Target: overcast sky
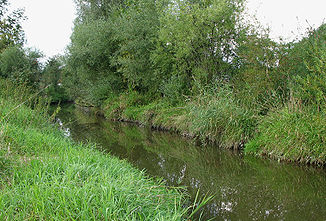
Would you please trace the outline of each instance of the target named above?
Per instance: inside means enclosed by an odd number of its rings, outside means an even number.
[[[48,58],[57,54],[63,54],[65,47],[69,44],[72,31],[73,23],[75,16],[75,9],[73,0],[9,0],[12,8],[25,8],[25,14],[28,18],[23,25],[27,41],[27,46],[36,48],[43,52]]]
[[[14,8],[25,8],[26,15],[28,19],[23,26],[26,34],[27,42],[27,46],[36,48],[42,51],[46,56],[50,57],[59,53],[63,53],[65,47],[69,44],[75,15],[75,10],[73,0],[9,0]],[[310,25],[314,27],[318,27],[326,17],[326,0],[248,0],[248,5],[250,13],[256,13],[258,18],[263,24],[268,24],[271,28],[273,38],[280,36],[290,39],[295,38],[298,33],[304,33],[306,28]],[[293,36],[292,32],[296,33]]]
[[[297,36],[305,33],[308,27],[312,27],[316,28],[320,26],[326,18],[326,0],[248,0],[248,7],[251,14],[256,14],[259,21],[265,25],[268,25],[271,29],[271,36],[276,39],[280,36],[289,40],[294,40]]]

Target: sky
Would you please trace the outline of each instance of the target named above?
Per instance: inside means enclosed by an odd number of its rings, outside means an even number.
[[[33,47],[38,49],[44,53],[47,57],[51,57],[57,54],[63,54],[66,47],[69,44],[73,26],[73,22],[76,12],[74,6],[73,0],[9,0],[13,8],[25,8],[25,14],[29,19],[23,23],[23,27],[25,31],[27,42],[27,47]],[[249,14],[256,14],[259,21],[264,25],[268,25],[271,29],[271,36],[276,40],[279,36],[287,40],[292,40],[305,33],[305,31],[309,26],[316,27],[320,26],[325,19],[326,23],[326,0],[248,0]]]
[[[48,57],[51,57],[58,54],[63,54],[66,46],[69,44],[73,26],[73,22],[76,13],[73,0],[8,0],[12,8],[24,8],[27,19],[23,24],[23,27],[27,41],[27,47],[30,47],[38,49]]]
[[[318,28],[323,22],[326,22],[326,0],[248,0],[248,6],[250,14],[256,14],[259,21],[264,25],[270,27],[271,31],[271,37],[276,40],[281,37],[288,41],[293,40],[305,33],[308,27]]]

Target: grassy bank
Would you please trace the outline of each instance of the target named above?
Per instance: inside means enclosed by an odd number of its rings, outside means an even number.
[[[135,92],[122,94],[123,95],[106,100],[103,109],[106,117],[110,119],[125,121],[131,121],[149,125],[155,128],[172,131],[176,131],[184,135],[197,138],[204,142],[208,141],[216,143],[227,148],[238,148],[252,136],[256,125],[256,120],[253,113],[248,110],[243,109],[232,96],[232,91],[228,88],[223,88],[215,93],[194,97],[187,102],[176,104],[172,104],[167,100],[162,99],[147,103],[145,98]]]
[[[35,99],[17,107],[26,98],[22,92],[23,88],[11,88],[8,82],[0,81],[0,171],[1,175],[0,220],[128,220],[182,220],[188,210],[181,208],[185,198],[179,191],[165,187],[163,183],[150,179],[142,172],[135,169],[128,163],[102,153],[94,149],[92,145],[77,144],[66,138],[62,134],[51,122],[49,118],[35,103]],[[40,102],[39,107],[44,107],[44,103]],[[30,106],[34,107],[33,111]]]
[[[326,154],[325,139],[326,135],[325,122],[325,115],[323,111],[316,111],[307,107],[293,108],[289,105],[277,108],[266,115],[262,115],[253,109],[246,108],[246,106],[239,102],[230,88],[224,87],[213,93],[193,97],[185,102],[174,105],[163,99],[150,102],[147,102],[145,98],[135,92],[129,93],[125,93],[116,97],[112,97],[106,101],[102,108],[107,119],[136,122],[143,125],[147,125],[154,128],[178,132],[178,133],[198,139],[202,142],[213,142],[225,148],[236,149],[244,148],[245,153],[260,156],[266,156],[281,161],[286,161],[297,162],[306,164],[325,165],[326,161]]]
[[[325,165],[326,161],[326,116],[324,112],[317,112],[313,110],[309,110],[308,108],[301,110],[294,110],[288,107],[281,108],[283,109],[272,112],[261,120],[258,127],[258,131],[259,131],[253,140],[248,143],[245,150],[248,153],[252,153],[270,157],[277,160],[292,161],[303,163],[321,165]]]

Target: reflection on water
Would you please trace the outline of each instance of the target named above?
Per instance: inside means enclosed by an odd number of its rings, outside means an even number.
[[[70,106],[64,108],[59,114],[65,133],[78,141],[89,141],[97,143],[103,151],[109,152],[122,159],[126,159],[141,170],[145,169],[149,175],[164,178],[169,186],[186,186],[189,194],[194,198],[198,189],[202,195],[215,195],[214,199],[204,208],[204,220],[213,217],[218,220],[326,220],[326,171],[322,169],[286,164],[280,164],[273,161],[257,159],[227,150],[222,150],[217,147],[198,147],[188,140],[177,135],[154,131],[128,124],[110,122]]]

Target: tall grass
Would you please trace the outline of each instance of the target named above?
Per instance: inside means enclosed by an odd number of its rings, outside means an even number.
[[[105,155],[95,149],[94,145],[77,144],[67,138],[53,125],[49,124],[48,117],[37,109],[32,109],[25,104],[20,105],[22,101],[29,97],[22,93],[23,88],[10,88],[5,81],[0,81],[0,117],[1,121],[0,130],[0,171],[1,175],[0,184],[1,189],[0,196],[0,220],[7,220],[181,220],[187,217],[187,208],[181,207],[185,201],[184,195],[178,189],[166,187],[163,182],[153,180],[140,171],[134,168],[128,163],[111,156]]]
[[[220,144],[221,146],[229,148],[239,148],[254,135],[257,122],[254,112],[244,107],[237,101],[231,88],[226,85],[210,89],[197,96],[193,97],[185,102],[176,106],[168,102],[162,98],[160,100],[154,101],[148,104],[125,102],[134,99],[131,99],[135,96],[126,94],[122,96],[108,99],[104,107],[106,115],[109,119],[132,121],[158,128],[168,129],[199,138],[203,141],[208,141]]]
[[[259,124],[258,128],[259,134],[250,142],[246,145],[245,150],[247,153],[251,153],[268,156],[277,160],[292,161],[310,164],[314,164],[321,165],[326,163],[326,150],[325,146],[326,140],[326,116],[324,112],[317,112],[308,107],[298,108],[285,107],[283,108],[269,113],[268,116],[264,117]]]
[[[188,103],[189,115],[192,123],[191,127],[191,131],[203,139],[207,139],[228,148],[238,148],[240,147],[253,136],[256,126],[256,120],[252,111],[240,106],[237,100],[235,99],[233,91],[227,86],[222,86],[196,97],[192,102]]]

